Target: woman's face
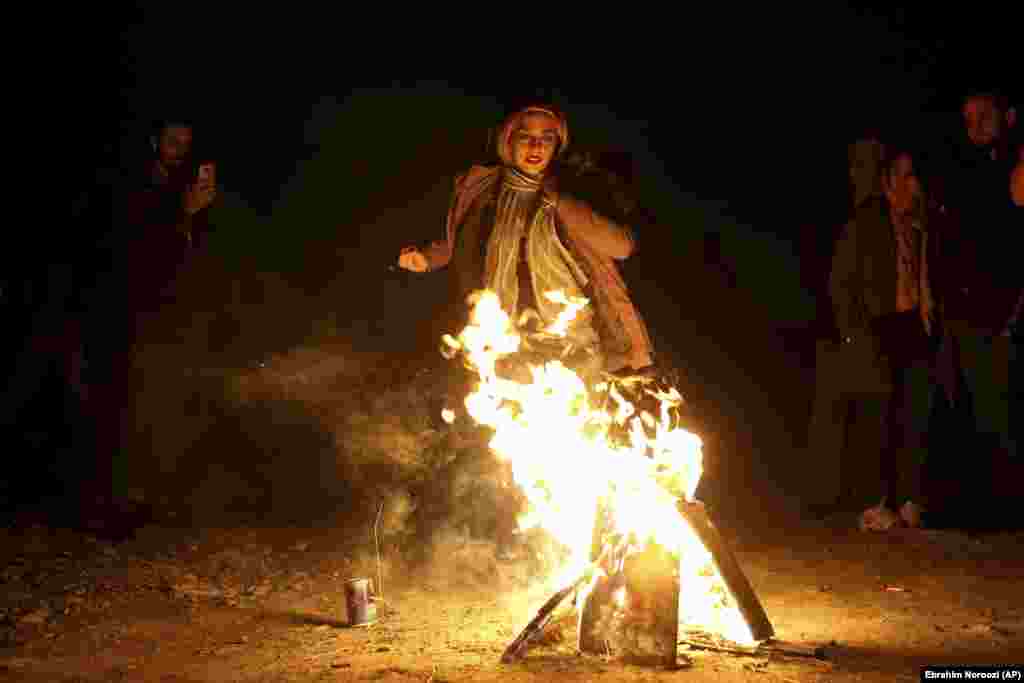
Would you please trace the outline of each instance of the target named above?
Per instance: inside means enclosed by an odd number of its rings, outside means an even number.
[[[552,116],[538,112],[534,112],[522,117],[519,128],[511,132],[510,147],[515,167],[524,173],[533,176],[540,176],[549,165],[559,144],[558,123]]]
[[[913,161],[909,155],[902,154],[895,161],[885,183],[885,192],[893,210],[900,213],[910,211],[918,200],[921,193],[921,188],[919,180],[914,170]]]

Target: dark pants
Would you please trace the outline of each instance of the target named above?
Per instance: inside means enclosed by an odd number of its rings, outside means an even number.
[[[89,496],[111,500],[127,496],[127,434],[133,423],[132,418],[135,392],[131,368],[131,355],[120,355],[104,360],[106,367],[104,373],[90,389],[90,410],[95,426],[95,451],[93,475],[87,485]]]
[[[1024,441],[1024,329],[1018,329],[1011,341],[1009,352],[1008,372],[1009,376],[1008,386],[1009,404],[1009,435],[1014,447],[1013,455],[1019,459],[1021,446]]]
[[[1005,336],[992,337],[969,332],[956,335],[965,392],[963,398],[968,398],[974,419],[975,435],[981,442],[991,445],[1012,457],[1019,457],[1019,440],[1021,429],[1021,395],[1020,340]]]
[[[136,338],[135,319],[125,305],[111,305],[93,312],[86,339],[89,390],[88,411],[94,425],[95,441],[91,475],[84,484],[86,498],[111,500],[125,497],[127,493],[127,436],[133,423],[133,410],[138,387],[138,382],[133,371],[133,355]]]
[[[931,367],[928,360],[921,360],[894,371],[894,390],[887,400],[884,423],[885,429],[882,450],[883,463],[882,474],[883,493],[888,503],[895,508],[907,501],[924,502],[923,473],[928,451],[928,429],[933,397]]]
[[[84,419],[82,395],[75,361],[81,358],[73,349],[23,348],[16,356],[13,369],[5,385],[0,389],[2,412],[0,416],[0,449],[11,464],[4,476],[0,477],[0,509],[9,506],[33,505],[43,500],[66,500],[75,493],[81,478],[89,473],[89,421]]]
[[[934,508],[948,510],[950,515],[947,523],[992,528],[1020,523],[1019,483],[1024,475],[1024,460],[1020,452],[1022,412],[1022,369],[1020,340],[959,334],[954,339],[960,345],[958,357],[959,387],[951,403],[939,394],[937,404],[939,412],[934,423],[933,460],[929,479],[938,503]]]
[[[812,486],[805,500],[810,506],[839,504],[859,507],[877,503],[883,497],[896,508],[907,500],[921,501],[923,465],[927,451],[927,431],[932,399],[931,393],[932,381],[929,361],[923,360],[894,371],[892,392],[881,394],[852,394],[828,377],[818,377],[808,436],[808,466],[813,474]]]

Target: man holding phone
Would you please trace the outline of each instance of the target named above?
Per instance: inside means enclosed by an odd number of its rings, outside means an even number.
[[[198,215],[212,203],[216,196],[215,164],[207,159],[198,159],[193,150],[193,126],[191,122],[166,120],[161,122],[150,141],[155,155],[151,161],[144,185],[130,194],[128,204],[128,225],[138,227],[155,222],[176,227],[172,232],[181,235],[191,235],[196,228],[205,229],[205,223]]]
[[[195,182],[187,184],[184,192],[183,203],[183,210],[186,218],[191,218],[208,207],[216,197],[216,179],[215,175],[216,165],[211,161],[207,161],[198,165]],[[188,231],[190,245],[192,242],[192,232]]]
[[[83,494],[85,523],[101,532],[106,526],[125,524],[126,486],[124,479],[127,439],[134,421],[131,410],[141,386],[132,373],[134,351],[161,320],[161,311],[175,298],[175,284],[184,269],[202,247],[209,227],[207,213],[217,194],[215,163],[195,152],[193,123],[183,119],[164,119],[155,126],[149,141],[151,154],[141,172],[122,195],[115,218],[116,229],[109,268],[101,264],[98,269],[110,271],[98,289],[92,312],[88,354],[90,367],[90,404],[96,427],[96,457],[92,481],[85,484]]]

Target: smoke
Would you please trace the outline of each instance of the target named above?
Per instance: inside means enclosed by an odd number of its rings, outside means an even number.
[[[444,407],[458,408],[469,387],[469,375],[455,364],[439,360],[429,367],[412,361],[406,366],[392,354],[358,352],[342,342],[298,348],[268,358],[258,366],[236,374],[227,385],[216,427],[191,449],[195,457],[178,463],[178,470],[203,470],[187,497],[195,515],[208,517],[233,512],[267,523],[330,524],[353,540],[353,555],[369,563],[379,548],[391,576],[385,578],[385,586],[411,571],[439,586],[460,587],[528,584],[552,570],[559,550],[540,531],[520,532],[515,519],[524,511],[525,499],[511,480],[511,469],[489,449],[490,431],[475,425],[464,415],[449,426],[440,416]]]

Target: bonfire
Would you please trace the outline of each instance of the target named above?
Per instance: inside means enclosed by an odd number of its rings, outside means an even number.
[[[470,419],[493,430],[489,448],[509,464],[515,481],[529,502],[518,522],[521,531],[540,528],[565,549],[566,560],[553,577],[556,591],[505,652],[505,662],[521,656],[547,623],[556,607],[572,596],[580,620],[579,648],[594,652],[657,650],[674,663],[678,632],[707,633],[749,647],[772,636],[772,628],[748,584],[694,496],[702,475],[702,441],[679,424],[682,397],[676,388],[650,378],[605,376],[588,384],[565,360],[578,352],[568,341],[572,320],[590,302],[552,291],[545,296],[563,306],[562,314],[546,328],[530,332],[502,309],[496,293],[484,289],[470,296],[471,321],[456,337],[445,334],[443,351],[448,359],[459,357],[475,374],[473,387],[463,405]],[[538,361],[533,349],[561,349]],[[456,420],[456,410],[449,405],[442,415],[449,422]],[[509,373],[503,369],[517,364],[520,371]]]

